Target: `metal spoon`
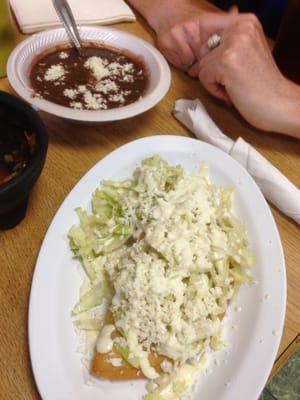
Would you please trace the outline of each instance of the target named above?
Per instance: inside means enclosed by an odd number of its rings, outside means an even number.
[[[56,12],[64,26],[65,29],[70,39],[74,44],[80,55],[81,53],[82,55],[82,45],[79,33],[76,24],[72,11],[69,5],[66,0],[52,0]]]

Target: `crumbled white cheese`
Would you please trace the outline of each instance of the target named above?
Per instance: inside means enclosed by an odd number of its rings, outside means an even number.
[[[74,99],[78,93],[78,91],[74,89],[66,89],[68,88],[64,89],[63,93],[64,95],[65,96],[71,99]]]
[[[107,77],[112,76],[117,76],[122,77],[122,80],[126,82],[134,82],[134,65],[131,63],[120,64],[119,62],[115,61],[110,63],[105,59],[100,57],[94,56],[88,59],[85,63],[84,66],[92,71],[94,76],[98,82],[96,88],[96,90],[106,93],[109,91],[116,91],[115,87],[107,81],[105,84],[101,83],[101,80]],[[112,101],[120,101],[118,100],[109,100]]]
[[[85,85],[79,85],[78,87],[78,91],[79,93],[83,93],[86,92],[87,89]]]
[[[98,110],[101,109],[107,109],[107,104],[106,100],[101,97],[101,95],[93,94],[91,91],[87,90],[83,93],[83,94],[85,105],[88,109]]]
[[[45,74],[44,79],[47,81],[53,81],[58,79],[62,79],[65,75],[65,70],[63,66],[58,64],[54,65],[52,65],[52,66],[48,68]]]
[[[93,94],[89,89],[87,89],[86,85],[80,85],[75,89],[65,89],[63,93],[65,96],[71,98],[69,99],[74,99],[78,94],[82,94],[83,96],[83,102],[87,109],[99,110],[100,109],[106,109],[107,107],[107,103],[105,99],[98,93]],[[70,106],[76,109],[82,109],[83,107],[83,103],[78,101],[70,103]]]
[[[122,79],[124,80],[122,81],[129,82],[133,82],[134,80],[134,76],[132,75],[124,75]]]
[[[84,64],[84,68],[85,67],[91,70],[94,76],[97,80],[100,80],[110,75],[110,71],[107,67],[108,63],[108,61],[100,57],[95,56],[91,56]]]
[[[122,64],[121,64],[117,62],[113,62],[108,65],[108,67],[109,73],[113,75],[119,76],[122,72],[122,68],[123,68]]]
[[[76,109],[80,110],[83,109],[83,104],[80,102],[71,102],[70,105],[70,107]]]
[[[63,51],[59,53],[59,58],[61,59],[65,59],[69,57],[68,53],[67,53]]]
[[[115,82],[110,79],[106,79],[99,81],[96,85],[96,90],[104,94],[106,94],[112,92],[116,92],[120,89],[119,88]]]
[[[115,367],[121,367],[122,365],[122,359],[120,358],[113,358],[109,359],[109,360],[112,366],[113,365]]]
[[[129,73],[133,73],[134,71],[134,67],[132,63],[126,63],[122,65],[122,71],[124,74]]]
[[[125,101],[125,99],[122,93],[117,93],[119,94],[113,94],[109,95],[109,98],[108,96],[109,101],[113,102],[124,103]]]

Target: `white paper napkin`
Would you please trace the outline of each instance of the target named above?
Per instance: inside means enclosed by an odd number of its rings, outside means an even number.
[[[300,190],[294,185],[276,168],[265,158],[250,145],[241,138],[235,142],[231,139],[222,133],[210,117],[199,99],[193,100],[181,99],[175,102],[174,116],[196,135],[200,139],[218,147],[229,154],[247,169],[258,185],[266,198],[285,214],[300,224]]]
[[[75,19],[78,24],[110,24],[125,21],[135,21],[135,16],[127,4],[122,0],[68,0],[70,6],[73,12]],[[19,25],[21,29],[24,33],[31,33],[60,25],[59,19],[52,4],[52,0],[10,0],[10,3]]]

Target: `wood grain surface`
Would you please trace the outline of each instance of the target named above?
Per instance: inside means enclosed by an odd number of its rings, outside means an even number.
[[[39,397],[32,375],[29,356],[27,319],[31,280],[40,246],[51,221],[64,198],[75,184],[93,165],[107,154],[121,145],[145,136],[161,134],[174,134],[194,137],[191,133],[181,126],[171,115],[174,103],[179,98],[194,98],[198,97],[202,100],[211,116],[225,134],[234,139],[241,136],[258,150],[296,185],[300,187],[300,141],[286,136],[259,131],[249,126],[233,108],[228,108],[205,93],[198,81],[192,80],[183,73],[172,68],[172,83],[168,94],[156,107],[142,115],[125,121],[94,127],[89,127],[72,124],[50,115],[41,113],[49,134],[49,146],[46,163],[41,176],[31,194],[26,217],[17,227],[11,230],[0,232],[0,264],[1,268],[0,291],[0,358],[1,362],[0,375],[0,399],[14,400],[19,399],[38,399]],[[299,277],[300,259],[300,233],[297,225],[271,206],[272,211],[280,233],[285,255],[288,284],[288,300],[285,327],[279,351],[280,356],[300,332],[300,281]],[[115,27],[131,32],[153,44],[154,39],[148,27],[139,19],[137,23],[119,24]],[[1,79],[0,89],[13,93],[6,79]],[[55,253],[52,261],[55,263]]]

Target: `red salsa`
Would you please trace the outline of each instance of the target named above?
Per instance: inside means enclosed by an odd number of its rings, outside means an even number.
[[[2,127],[2,131],[0,137],[0,186],[6,183],[21,173],[26,168],[33,153],[36,147],[36,134],[33,132],[27,132],[13,124],[9,125],[7,123]]]

